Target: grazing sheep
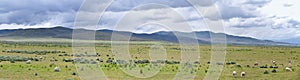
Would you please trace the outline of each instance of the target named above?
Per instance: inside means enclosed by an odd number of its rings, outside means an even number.
[[[26,63],[26,64],[30,64],[31,62],[31,60],[27,60]]]
[[[43,56],[40,56],[39,59],[42,60],[43,58]]]
[[[292,71],[292,69],[288,67],[286,67],[285,70],[288,71]]]
[[[271,62],[274,64],[276,64],[276,61],[274,60]]]
[[[54,70],[54,72],[59,72],[60,70],[60,68],[59,67],[55,67]]]
[[[234,70],[232,74],[234,78],[235,78],[237,74],[236,70],[235,72]]]
[[[241,77],[245,77],[246,73],[245,72],[241,72]]]

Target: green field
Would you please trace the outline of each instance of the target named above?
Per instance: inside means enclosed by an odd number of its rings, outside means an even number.
[[[74,60],[74,56],[84,55],[84,53],[73,54],[71,41],[67,40],[58,41],[41,41],[37,40],[33,41],[6,41],[2,40],[0,43],[0,80],[4,79],[13,80],[79,80],[79,74],[76,69],[75,64],[88,64],[83,62],[79,62],[67,61],[70,60]],[[227,46],[226,52],[227,50],[226,60],[224,64],[224,69],[219,79],[222,80],[289,80],[300,80],[300,64],[299,60],[300,52],[300,47],[267,46]],[[174,63],[169,63],[165,64],[157,75],[149,78],[136,78],[132,76],[126,74],[120,70],[116,64],[107,62],[107,60],[114,58],[111,51],[111,44],[106,41],[96,41],[95,50],[96,48],[97,59],[93,58],[94,61],[98,62],[98,64],[104,72],[107,77],[111,80],[130,80],[134,79],[159,80],[171,80],[176,74],[178,70],[178,64]],[[149,47],[153,44],[162,44],[166,50],[167,54],[167,60],[170,61],[179,62],[181,56],[180,49],[179,45],[175,44],[171,44],[155,42],[134,42],[130,44],[130,54],[133,59],[132,60],[149,60]],[[202,80],[205,76],[210,64],[208,64],[211,56],[211,46],[207,45],[200,45],[199,48],[201,54],[200,59],[200,63],[194,63],[200,66],[196,69],[191,70],[191,74],[196,74],[195,80]],[[232,76],[232,71],[236,71],[239,73],[243,71],[247,73],[245,78],[240,77],[234,78]],[[134,65],[138,67],[142,67],[151,64],[147,63]],[[54,72],[54,69],[57,65],[61,70],[58,72]],[[285,68],[289,65],[293,71],[286,71]],[[32,59],[30,64],[26,64],[27,59]],[[140,70],[140,74],[142,74],[148,70]],[[258,67],[254,67],[255,62],[259,63]],[[276,64],[272,64],[272,60],[276,60]],[[261,68],[265,66],[268,68]],[[134,66],[130,68],[135,69]],[[293,61],[290,64],[289,61]],[[279,68],[273,68],[274,66]]]

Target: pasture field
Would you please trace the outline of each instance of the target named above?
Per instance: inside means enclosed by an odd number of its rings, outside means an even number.
[[[0,41],[0,79],[17,80],[79,80],[79,74],[76,69],[75,64],[88,64],[94,61],[98,65],[100,65],[102,70],[110,80],[138,80],[144,78],[138,78],[128,75],[121,71],[115,63],[114,56],[111,51],[111,44],[108,42],[104,42],[98,41],[95,46],[97,59],[85,62],[81,60],[77,61],[73,56],[83,56],[85,53],[72,54],[72,45],[70,41],[44,42],[38,41]],[[224,68],[219,79],[222,80],[300,80],[300,47],[269,46],[227,46],[226,60],[224,64]],[[168,44],[164,43],[163,45],[167,53],[167,60],[165,64],[157,75],[144,80],[172,80],[178,71],[178,67],[181,55],[179,45],[175,44]],[[138,42],[136,43],[131,43],[130,48],[130,54],[133,61],[141,61],[145,60],[147,61],[134,65],[138,67],[149,65],[149,47],[156,42]],[[201,56],[200,57],[200,62],[192,64],[198,64],[199,68],[191,70],[191,74],[196,74],[195,80],[203,80],[210,64],[209,62],[211,55],[211,46],[207,45],[200,45],[199,47]],[[246,78],[239,77],[239,72],[246,71]],[[238,72],[238,77],[233,79],[232,75],[233,70]],[[286,71],[285,69],[288,65],[294,71]],[[55,72],[54,68],[58,66],[60,68],[60,72]],[[140,74],[148,70],[140,70]],[[272,60],[276,61],[276,65],[272,63]],[[254,66],[255,62],[258,62],[258,66]],[[30,64],[25,61],[31,60]],[[132,65],[130,69],[134,69]]]

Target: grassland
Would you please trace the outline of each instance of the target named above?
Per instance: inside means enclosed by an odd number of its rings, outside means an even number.
[[[13,40],[15,41],[4,40],[0,41],[0,56],[23,57],[38,59],[38,61],[32,60],[31,64],[26,64],[26,61],[12,61],[13,59],[6,61],[0,61],[0,79],[19,80],[79,80],[79,75],[74,64],[79,64],[81,63],[67,62],[66,63],[66,59],[70,60],[74,59],[74,55],[72,51],[72,45],[70,40],[62,40],[53,39],[49,40],[31,40],[23,41]],[[224,69],[220,76],[220,80],[289,80],[300,80],[300,64],[299,60],[300,52],[300,47],[269,46],[227,46],[226,63],[233,62],[236,64],[224,64]],[[107,77],[112,80],[117,80],[124,79],[129,80],[135,79],[137,80],[142,78],[137,78],[128,75],[121,71],[118,67],[118,65],[107,62],[108,59],[115,58],[111,52],[111,44],[106,41],[96,41],[96,48],[97,55],[96,55],[99,60],[94,60],[100,63],[99,64]],[[199,66],[193,74],[197,74],[194,80],[202,80],[205,76],[210,64],[208,64],[211,56],[211,46],[205,45],[200,45],[199,47],[201,55]],[[149,59],[149,48],[152,44],[156,44],[160,42],[133,42],[130,46],[131,57],[133,57],[133,60],[145,60]],[[163,66],[159,73],[155,76],[145,79],[148,80],[168,80],[172,79],[176,74],[178,70],[178,64],[170,63]],[[167,61],[180,61],[181,54],[179,45],[175,44],[171,44],[161,43],[165,48],[167,53]],[[247,74],[245,78],[238,77],[233,79],[232,75],[232,71],[240,72],[245,71]],[[44,53],[41,51],[61,51],[61,52],[45,54],[36,54],[39,53]],[[292,66],[293,71],[291,72],[285,70],[285,66]],[[55,72],[53,71],[56,66],[61,68],[61,72]],[[252,65],[256,62],[259,62],[259,66],[255,67]],[[137,64],[137,66],[144,66],[149,64]],[[276,65],[271,62],[272,60],[276,60]],[[278,68],[269,68],[272,66],[277,66]],[[267,68],[259,68],[262,66],[267,66]],[[264,74],[266,70],[270,73]],[[293,61],[290,65],[288,61]],[[276,73],[271,71],[275,69]],[[39,58],[42,56],[42,59]]]

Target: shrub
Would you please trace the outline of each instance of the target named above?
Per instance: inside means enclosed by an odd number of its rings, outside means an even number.
[[[245,66],[248,67],[250,67],[250,65]]]
[[[140,74],[143,74],[142,68],[140,71]]]
[[[199,61],[195,61],[194,64],[200,64],[200,62]]]
[[[73,72],[72,75],[77,75],[77,73]]]
[[[223,63],[219,62],[215,63],[218,65],[223,65]]]
[[[236,67],[243,67],[239,64],[237,64]]]
[[[207,64],[210,64],[210,62],[207,62]]]
[[[266,70],[265,69],[264,74],[269,74],[268,70]]]
[[[236,62],[232,62],[234,61],[230,62],[232,64],[236,64]]]
[[[11,60],[10,63],[15,63],[15,61],[13,60]]]
[[[278,70],[274,69],[273,68],[272,73],[276,73],[277,71]]]
[[[230,65],[232,63],[230,62],[226,62],[227,65]]]
[[[260,68],[269,68],[266,66],[260,66]]]

